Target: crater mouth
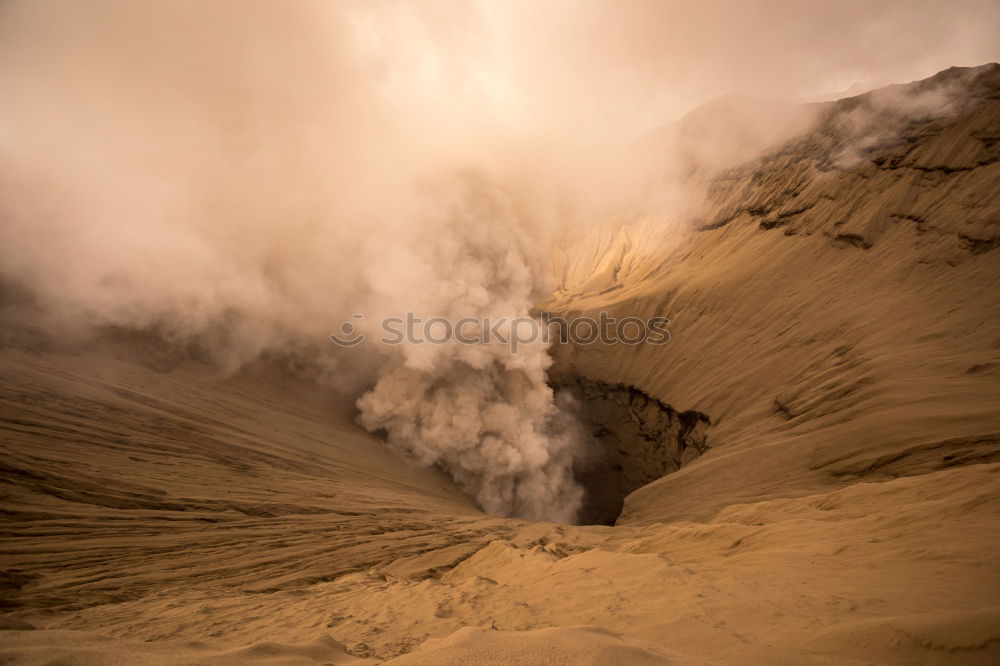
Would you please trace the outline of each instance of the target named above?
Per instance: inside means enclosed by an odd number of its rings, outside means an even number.
[[[707,433],[712,421],[706,414],[693,410],[679,411],[633,386],[609,383],[581,376],[560,378],[555,389],[567,391],[578,401],[578,417],[593,439],[591,454],[581,461],[575,470],[576,480],[585,488],[585,498],[577,522],[583,525],[614,525],[621,513],[626,496],[644,486],[678,470],[709,450]]]

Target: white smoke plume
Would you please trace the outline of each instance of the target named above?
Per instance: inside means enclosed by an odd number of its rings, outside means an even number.
[[[898,84],[887,86],[841,103],[850,107],[839,112],[832,127],[827,130],[835,135],[839,144],[835,153],[829,157],[831,163],[840,168],[855,166],[865,160],[882,146],[896,142],[907,124],[931,121],[959,113],[967,101],[965,97],[969,82],[978,72],[978,68],[957,71],[948,76],[908,85]]]
[[[386,430],[389,443],[424,464],[441,466],[490,513],[521,516],[528,519],[573,522],[584,493],[573,479],[573,466],[585,446],[569,414],[559,408],[545,379],[550,360],[546,343],[538,340],[521,345],[514,351],[500,340],[470,345],[453,339],[441,344],[403,344],[372,390],[359,399],[360,421],[368,430]],[[464,173],[437,191],[416,239],[371,259],[372,282],[386,295],[406,293],[399,305],[418,306],[422,321],[433,315],[454,322],[465,317],[486,321],[528,316],[541,291],[538,250],[525,232],[526,221],[513,202],[492,182],[478,174]]]

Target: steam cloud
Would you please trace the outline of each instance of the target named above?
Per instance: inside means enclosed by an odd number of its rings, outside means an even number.
[[[557,405],[545,375],[550,362],[546,346],[541,340],[524,345],[515,353],[499,341],[469,346],[453,340],[441,345],[404,345],[389,369],[358,402],[361,423],[370,430],[385,429],[390,443],[426,465],[440,465],[490,513],[567,522],[574,521],[584,493],[573,479],[573,460],[580,458],[584,444],[570,415]],[[384,280],[394,265],[406,265],[405,281],[419,276],[420,304],[426,314],[456,321],[464,316],[495,321],[502,317],[527,316],[539,294],[537,250],[524,232],[524,223],[513,203],[493,184],[477,174],[462,174],[435,198],[436,208],[421,225],[421,238],[404,248],[398,247],[372,266],[377,284],[396,289],[405,286]]]
[[[979,64],[995,57],[996,3],[971,2],[963,13],[944,3],[841,3],[805,8],[797,1],[770,3],[765,13],[741,3],[589,2],[356,3],[174,0],[164,2],[8,0],[0,6],[0,282],[30,291],[41,326],[80,341],[108,327],[155,331],[172,343],[199,342],[228,370],[275,352],[307,360],[313,376],[358,396],[361,423],[419,462],[444,468],[490,512],[571,522],[582,497],[571,471],[586,447],[565,407],[545,383],[549,354],[540,341],[511,354],[506,346],[449,344],[338,350],[325,337],[354,312],[365,312],[370,322],[409,311],[450,318],[524,316],[550,290],[548,252],[552,242],[616,207],[670,206],[662,151],[677,151],[675,139],[638,150],[633,140],[712,97],[734,91],[799,98],[844,88],[857,79],[910,80],[954,64]],[[726,163],[746,158],[766,143],[705,142],[701,128],[688,126],[686,158]],[[768,109],[753,129],[768,141],[786,136],[791,117]],[[6,322],[28,314],[0,298]],[[729,124],[723,106],[710,130]]]

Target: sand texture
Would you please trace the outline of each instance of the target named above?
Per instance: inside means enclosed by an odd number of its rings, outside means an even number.
[[[562,346],[555,351],[554,380],[583,382],[596,401],[664,405],[708,419],[694,439],[675,414],[657,431],[671,434],[670,460],[654,462],[666,475],[630,493],[615,525],[556,525],[485,515],[445,474],[403,461],[355,423],[351,403],[261,362],[228,376],[193,358],[153,362],[140,348],[127,354],[96,347],[74,351],[39,343],[9,323],[0,354],[0,491],[2,499],[0,662],[15,664],[687,664],[1000,663],[1000,164],[1000,65],[938,74],[961,87],[961,106],[943,118],[910,117],[884,133],[886,122],[853,123],[881,91],[820,105],[817,126],[764,155],[720,172],[691,172],[690,188],[702,194],[688,231],[660,238],[655,217],[623,217],[597,235],[565,242],[554,262],[560,288],[544,308],[550,312],[670,317],[672,339],[666,346]],[[617,454],[637,485],[654,463],[637,448]],[[651,427],[646,419],[622,426],[621,434]],[[611,407],[593,417],[606,427]]]

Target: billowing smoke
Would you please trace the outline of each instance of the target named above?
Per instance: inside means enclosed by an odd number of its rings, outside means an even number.
[[[537,337],[512,348],[511,319],[527,317],[542,291],[539,251],[524,230],[529,222],[501,189],[479,174],[464,172],[439,188],[413,241],[373,257],[369,266],[374,284],[391,301],[391,294],[405,294],[398,305],[418,308],[420,322],[438,321],[413,330],[415,342],[401,344],[374,388],[359,399],[360,421],[368,430],[386,430],[389,443],[427,465],[439,465],[480,502],[487,512],[571,523],[582,501],[582,490],[573,479],[573,466],[584,446],[570,415],[557,406],[552,390],[546,383],[546,371],[550,363],[546,342]],[[461,338],[447,337],[447,328],[466,322]],[[490,322],[502,324],[488,340],[482,328],[495,326]]]
[[[385,317],[508,318],[527,315],[552,287],[548,255],[553,239],[567,239],[611,209],[656,210],[655,220],[677,225],[680,198],[663,179],[688,170],[688,161],[729,164],[788,134],[789,114],[768,105],[751,124],[762,141],[707,143],[705,128],[689,121],[685,140],[648,141],[649,132],[715,96],[730,92],[801,98],[843,88],[858,79],[909,80],[953,64],[979,64],[995,57],[996,3],[971,1],[963,13],[933,2],[807,4],[791,0],[768,3],[764,12],[745,3],[600,2],[272,2],[265,0],[90,0],[7,0],[0,4],[0,336],[28,318],[60,339],[85,340],[110,328],[150,331],[174,345],[198,344],[229,372],[266,355],[292,357],[314,377],[359,397],[360,422],[410,457],[445,469],[490,512],[571,521],[581,498],[571,471],[586,447],[545,379],[549,358],[545,343],[468,345],[456,342],[336,348],[326,336],[359,312],[373,337]],[[739,102],[702,117],[711,136]],[[12,286],[29,294],[33,310],[6,296]]]

